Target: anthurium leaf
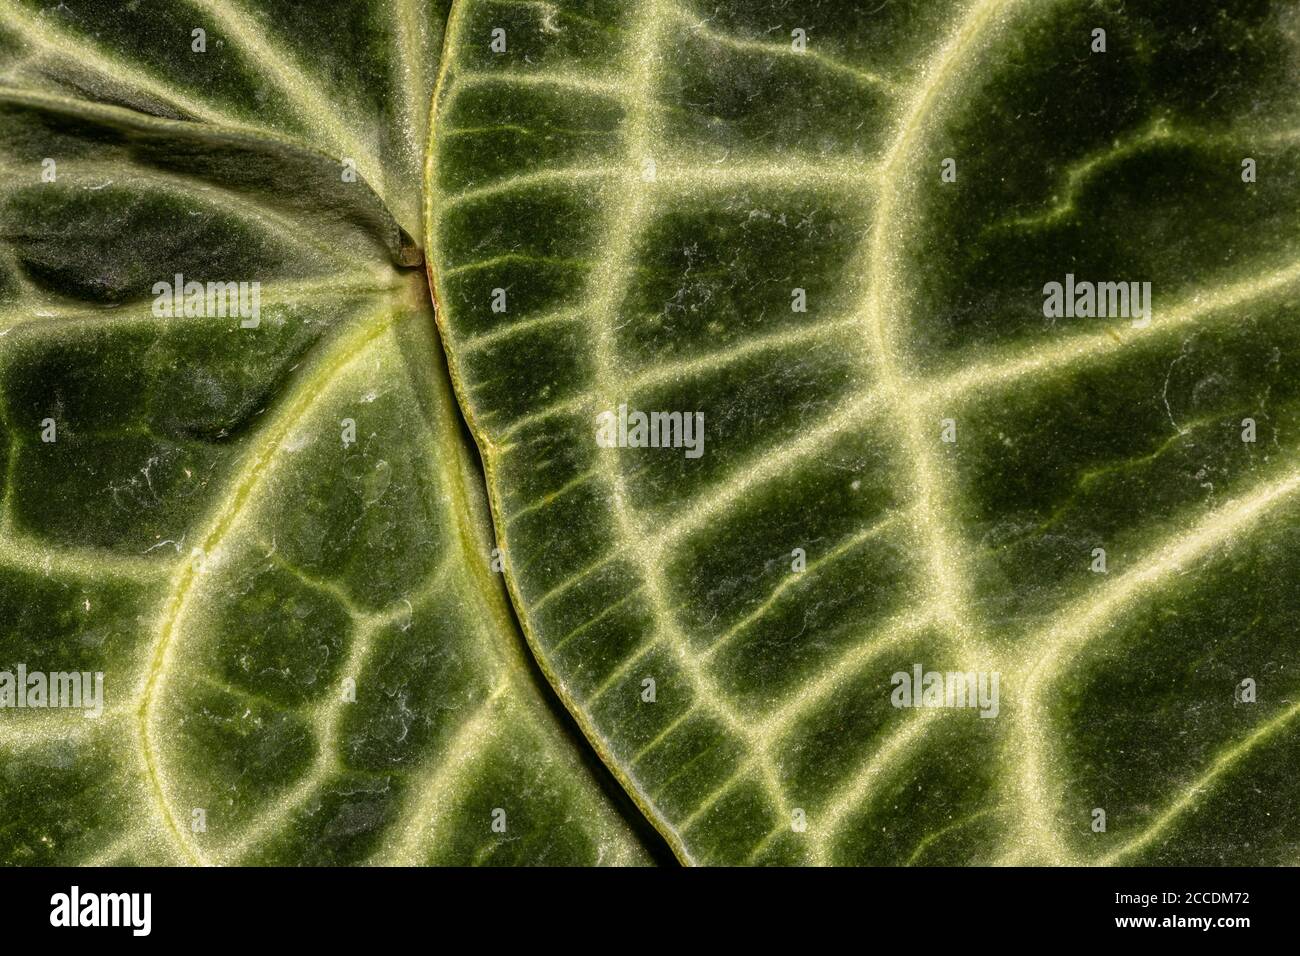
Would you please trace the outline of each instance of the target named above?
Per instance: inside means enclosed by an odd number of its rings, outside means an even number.
[[[525,652],[494,559],[480,470],[450,393],[419,249],[419,168],[444,11],[436,4],[230,4],[5,3],[0,8],[0,468],[0,698],[0,861],[7,863],[635,863],[648,859],[637,832]]]
[[[511,590],[536,656],[596,747],[683,858],[695,862],[958,863],[996,862],[1277,863],[1295,860],[1300,581],[1297,573],[1300,230],[1300,12],[1288,2],[894,2],[463,2],[453,7],[432,129],[426,243],[454,378],[483,456]],[[634,416],[661,413],[648,434]]]

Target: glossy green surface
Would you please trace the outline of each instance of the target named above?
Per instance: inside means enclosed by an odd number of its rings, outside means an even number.
[[[683,860],[702,863],[1293,863],[1300,834],[1296,791],[1300,592],[1297,570],[1300,235],[1300,7],[1291,2],[737,2],[733,3],[465,0],[452,7],[427,171],[428,252],[457,393],[481,448],[514,602],[536,656],[594,744]],[[705,414],[706,450],[597,447],[596,414],[620,406]],[[1000,712],[890,706],[891,674],[924,669],[1001,674]],[[1080,280],[1152,283],[1152,320],[1045,316],[1043,286],[1071,273]]]
[[[0,671],[104,673],[103,716],[91,720],[78,709],[0,709],[0,863],[464,864],[648,863],[639,821],[585,746],[526,654],[499,577],[490,570],[491,535],[477,458],[467,442],[448,383],[421,260],[420,174],[445,4],[23,3],[0,2],[0,371]],[[155,315],[153,285],[178,273],[198,282],[260,282],[260,322],[250,328],[236,314]],[[206,53],[192,51],[191,29],[206,28]]]

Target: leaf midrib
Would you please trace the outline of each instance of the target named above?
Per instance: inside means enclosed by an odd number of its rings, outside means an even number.
[[[243,464],[220,509],[209,522],[209,530],[200,537],[199,560],[213,556],[247,504],[249,497],[291,428],[308,413],[321,390],[370,345],[405,316],[385,303],[360,321],[323,354],[315,369],[299,381],[285,410],[257,437],[256,444],[243,455]],[[178,823],[165,790],[153,725],[160,684],[165,678],[168,658],[176,639],[176,631],[200,572],[193,557],[183,561],[173,576],[160,617],[137,712],[138,734],[149,788],[175,845],[191,863],[206,864],[205,854],[185,834],[185,830]]]
[[[949,627],[970,670],[1000,665],[1009,670],[1025,670],[1052,635],[1052,628],[1068,627],[1081,610],[1070,606],[1042,634],[1026,636],[1033,649],[1030,663],[994,651],[979,622],[967,623],[974,604],[963,591],[968,580],[957,540],[949,535],[956,523],[933,510],[949,498],[924,436],[921,412],[1015,381],[1023,373],[1071,368],[1088,363],[1114,346],[1105,332],[1087,333],[1047,349],[1027,347],[1022,354],[992,354],[933,376],[914,377],[910,358],[896,341],[909,303],[894,265],[893,250],[898,248],[897,228],[908,221],[905,187],[915,181],[911,171],[925,165],[911,161],[937,115],[945,111],[945,91],[970,68],[1004,12],[1030,6],[999,0],[978,0],[928,63],[876,175],[884,194],[872,217],[871,237],[863,253],[873,279],[857,315],[879,357],[875,389],[854,403],[861,410],[876,405],[901,411],[904,428],[899,445],[916,479],[913,484],[928,567],[926,588],[949,596],[939,621]],[[1174,310],[1176,322],[1153,329],[1158,335],[1141,337],[1144,347],[1201,315],[1227,313],[1228,307],[1285,291],[1300,278],[1300,263],[1284,263],[1265,275],[1242,280],[1215,296],[1189,298]],[[1271,507],[1289,499],[1296,486],[1285,476],[1278,484],[1258,487],[1203,520],[1219,534],[1236,534]],[[508,584],[531,646],[548,676],[596,749],[626,785],[599,732],[565,694],[562,680],[552,673],[536,639],[516,584],[514,570],[508,566]],[[453,379],[487,467],[490,495],[504,547],[504,527],[516,514],[504,515],[492,459],[508,449],[494,444],[473,414],[473,405],[455,368],[456,350],[452,350]],[[837,412],[835,420],[776,449],[766,449],[767,459],[793,446],[809,452],[830,433],[842,431],[844,416]],[[584,408],[608,395],[599,380],[588,394],[529,413],[536,421],[557,410]],[[853,780],[853,789],[879,766],[879,757],[919,730],[909,724],[888,739]],[[455,195],[456,202],[487,196],[520,183],[510,180]],[[735,495],[754,480],[743,466],[735,471]],[[698,510],[706,516],[720,507],[713,488]],[[1166,583],[1160,576],[1129,580],[1121,588]],[[562,171],[543,171],[518,178],[541,181],[567,175]],[[432,145],[426,175],[426,193],[433,196]],[[587,166],[581,172],[616,175],[618,164],[610,168]],[[1107,591],[1100,600],[1122,605],[1122,591]],[[617,244],[605,256],[607,286],[610,260],[617,260]],[[1196,546],[1184,555],[1189,562],[1205,555]],[[900,318],[888,322],[889,311],[902,302]],[[1152,556],[1164,573],[1175,571],[1156,554]],[[430,225],[429,249],[435,250],[436,232]],[[444,83],[441,79],[434,103],[442,100]],[[452,55],[443,58],[443,73],[451,67]],[[558,314],[534,321],[564,321]],[[565,487],[590,479],[585,473]],[[440,315],[444,336],[453,336]],[[598,376],[608,371],[606,363],[599,363]],[[655,826],[673,840],[657,820]],[[451,30],[448,43],[457,46]],[[694,525],[704,519],[692,514]],[[597,337],[605,330],[597,323]]]

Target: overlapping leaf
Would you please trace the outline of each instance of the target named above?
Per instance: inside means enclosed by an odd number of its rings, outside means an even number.
[[[590,759],[541,693],[496,574],[476,458],[465,446],[443,367],[421,261],[419,180],[429,100],[446,11],[442,4],[196,3],[3,3],[0,16],[0,396],[4,487],[0,545],[0,671],[104,673],[104,715],[36,708],[0,710],[0,861],[12,864],[119,862],[290,863],[640,863],[646,854]],[[181,274],[187,282],[259,282],[260,315],[195,310],[159,316],[153,286]]]
[[[113,3],[1,6],[0,384],[4,398],[1,668],[106,672],[107,712],[4,711],[1,852],[5,862],[609,862],[642,860],[641,846],[537,688],[490,570],[477,464],[461,445],[412,237],[425,235],[461,402],[481,449],[514,598],[537,658],[593,745],[683,859],[699,862],[1289,862],[1295,858],[1295,459],[1297,46],[1294,3],[913,2],[722,4],[458,0],[439,65],[445,4]],[[620,407],[705,414],[705,451],[597,447],[593,416]],[[914,668],[1001,675],[999,713],[891,706],[891,676]],[[261,317],[153,315],[151,286],[178,273],[196,281],[260,281]],[[1044,283],[1079,280],[1152,283],[1152,319],[1044,316]],[[434,137],[422,194],[426,104],[440,68]]]
[[[1287,2],[730,3],[464,0],[451,11],[428,169],[429,253],[455,380],[482,452],[515,601],[537,657],[593,742],[683,858],[700,862],[1068,862],[1283,863],[1296,857],[1297,663],[1297,291],[1300,287],[1299,7]],[[1000,712],[891,706],[892,676],[914,668],[1002,675]],[[705,414],[705,450],[597,447],[595,415],[619,408]],[[1045,317],[1043,287],[1068,275],[1090,282],[1151,282],[1152,317]]]

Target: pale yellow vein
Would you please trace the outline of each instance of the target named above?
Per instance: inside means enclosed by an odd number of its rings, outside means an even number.
[[[1193,807],[1204,794],[1217,785],[1221,777],[1252,752],[1256,748],[1275,736],[1300,714],[1300,701],[1288,707],[1255,729],[1245,738],[1220,753],[1206,770],[1194,781],[1139,834],[1098,861],[1102,865],[1112,865],[1149,845],[1154,840],[1171,827],[1176,825],[1180,816]]]
[[[620,468],[612,456],[598,453],[598,463],[611,490],[611,507],[621,541],[628,543],[627,555],[638,568],[668,649],[676,657],[697,698],[722,718],[751,748],[758,748],[765,783],[775,801],[783,805],[783,796],[770,761],[709,676],[693,662],[675,620],[658,565],[638,543],[644,539],[634,520]],[[605,257],[591,276],[596,362],[596,392],[604,397],[606,406],[613,406],[615,390],[608,376],[616,366],[614,336],[617,320],[616,313],[627,288],[636,232],[645,217],[648,189],[634,186],[607,210]],[[651,122],[655,112],[652,96],[662,55],[661,29],[655,4],[647,3],[638,18],[629,50],[629,108],[625,134],[625,159],[629,168],[637,168],[644,159],[653,155]]]
[[[206,862],[206,855],[177,820],[168,793],[170,788],[163,771],[155,730],[161,688],[166,678],[167,668],[189,603],[201,577],[200,562],[215,552],[250,500],[253,491],[291,429],[307,413],[325,384],[367,351],[372,344],[389,331],[396,319],[387,304],[372,322],[363,322],[333,345],[316,369],[295,387],[282,414],[271,423],[246,453],[230,491],[198,540],[197,554],[182,562],[173,576],[158,624],[137,712],[140,752],[149,789],[166,829],[179,849],[192,862]]]
[[[657,363],[639,374],[628,373],[625,387],[632,392],[672,382],[689,379],[705,373],[726,369],[760,354],[823,342],[834,343],[849,351],[861,347],[859,342],[844,337],[845,330],[858,326],[856,318],[839,318],[804,324],[792,329],[751,337],[733,346],[691,358]]]
[[[862,672],[863,666],[888,651],[903,645],[936,622],[934,615],[903,612],[886,621],[872,635],[866,636],[841,654],[809,681],[802,682],[799,688],[777,707],[755,721],[756,731],[775,746],[804,717],[844,687],[845,683]]]
[[[77,65],[98,72],[124,87],[137,89],[174,106],[197,119],[250,130],[256,128],[240,119],[170,88],[145,72],[136,64],[127,66],[118,60],[102,53],[85,36],[72,36],[54,26],[52,17],[35,15],[27,12],[11,0],[4,0],[0,10],[0,18],[25,39],[41,48],[47,49]]]
[[[1193,564],[1221,548],[1272,509],[1283,503],[1300,488],[1300,472],[1272,481],[1204,516],[1191,530],[1176,535],[1133,563],[1133,570],[1112,579],[1060,613],[1042,633],[1025,643],[1029,657],[1021,662],[1023,705],[1017,709],[1017,749],[1020,759],[1019,787],[1029,839],[1061,856],[1067,854],[1053,832],[1053,799],[1041,791],[1046,781],[1056,778],[1050,753],[1051,729],[1042,713],[1042,701],[1056,677],[1072,657],[1106,630],[1117,614],[1137,601],[1146,599],[1176,575],[1191,571]]]
[[[340,155],[355,158],[363,177],[374,186],[380,195],[387,195],[386,170],[375,154],[364,143],[365,137],[353,120],[349,121],[340,106],[329,99],[290,53],[269,39],[265,27],[232,0],[189,0],[196,6],[205,11],[233,42],[241,46],[263,74],[274,81],[315,130],[327,137]]]
[[[1208,327],[1204,321],[1209,316],[1218,316],[1218,322],[1232,318],[1234,309],[1287,292],[1300,281],[1300,261],[1292,261],[1265,273],[1205,291],[1194,292],[1184,300],[1153,310],[1151,325],[1144,329],[1126,329],[1123,336],[1113,330],[1080,333],[1056,342],[1008,349],[1005,354],[972,359],[924,384],[924,401],[931,403],[958,401],[974,391],[984,396],[990,390],[1037,376],[1054,374],[1086,367],[1102,358],[1119,354],[1127,345],[1129,349],[1157,344],[1188,330]]]
[[[74,546],[48,542],[8,528],[0,539],[0,565],[44,577],[69,577],[92,581],[105,581],[122,578],[143,583],[155,583],[164,578],[176,568],[176,562],[113,552],[105,549]]]
[[[863,423],[863,418],[878,410],[882,403],[874,392],[870,392],[839,406],[821,420],[801,429],[791,437],[759,451],[731,469],[719,481],[692,499],[677,503],[674,508],[674,518],[658,528],[652,539],[646,541],[645,545],[661,556],[683,539],[704,528],[719,515],[737,506],[747,495],[773,480],[789,476],[799,464],[820,453],[829,445]]]
[[[910,363],[894,344],[895,331],[886,322],[887,306],[907,300],[900,286],[896,238],[893,231],[909,217],[898,201],[899,184],[914,182],[916,161],[913,152],[933,117],[934,107],[950,83],[968,67],[971,53],[1005,0],[979,0],[930,64],[904,114],[899,129],[884,159],[881,180],[883,184],[871,231],[868,254],[869,291],[863,318],[874,352],[880,385],[903,431],[903,450],[911,465],[918,504],[917,522],[925,542],[932,585],[931,600],[954,634],[966,634],[972,626],[962,555],[947,529],[954,527],[945,504],[948,499],[934,449],[939,421],[924,425],[921,411],[912,398],[912,386],[902,371]]]
[[[801,572],[788,571],[762,602],[711,642],[708,648],[700,655],[700,659],[707,661],[738,635],[763,618],[782,598],[789,590],[806,586],[815,579],[818,571],[867,542],[879,536],[898,523],[902,515],[896,512],[887,516],[865,528],[853,533],[826,552],[813,559]]]
[[[712,43],[745,52],[752,52],[772,57],[797,59],[813,63],[825,70],[847,76],[864,85],[879,88],[891,93],[897,91],[894,82],[885,76],[847,63],[817,49],[815,38],[809,37],[810,47],[801,52],[794,49],[791,42],[781,41],[767,41],[739,38],[710,27],[707,19],[701,18],[676,2],[664,2],[661,7],[672,17],[688,25],[692,33]]]
[[[935,708],[913,710],[867,758],[858,769],[831,797],[827,808],[809,821],[809,829],[816,834],[814,857],[816,864],[825,866],[832,863],[833,842],[845,817],[862,809],[863,803],[880,781],[890,773],[897,772],[905,761],[905,754],[923,739],[931,723],[946,715],[945,711]]]
[[[531,72],[516,70],[502,70],[490,72],[472,71],[456,71],[457,88],[498,84],[540,88],[561,93],[565,91],[589,93],[608,98],[621,99],[629,89],[628,82],[586,73],[556,69],[549,69],[545,71]]]
[[[386,846],[377,853],[371,864],[413,866],[423,862],[422,855],[428,846],[435,842],[439,827],[446,824],[448,804],[453,800],[474,765],[484,757],[488,749],[485,745],[495,720],[498,706],[509,684],[502,683],[480,704],[472,716],[465,720],[452,736],[440,759],[435,761],[428,774],[411,785],[412,797]]]

